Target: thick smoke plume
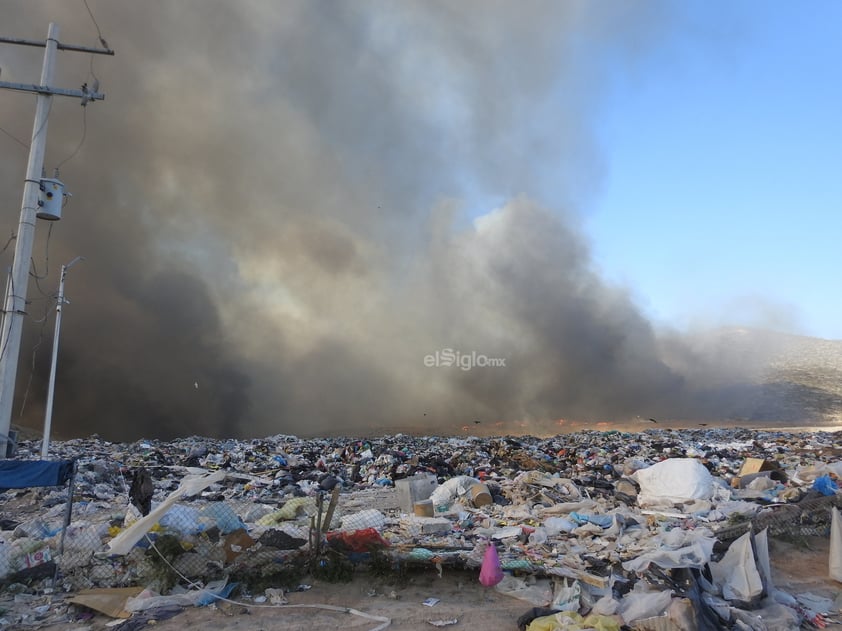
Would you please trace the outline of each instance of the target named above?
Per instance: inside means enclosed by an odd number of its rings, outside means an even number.
[[[680,340],[653,330],[626,289],[606,283],[594,267],[577,216],[600,182],[602,167],[591,129],[603,89],[673,24],[661,3],[521,2],[438,2],[363,3],[182,0],[178,2],[87,1],[115,58],[60,51],[55,83],[70,88],[98,79],[107,100],[82,107],[71,99],[55,96],[50,118],[46,170],[61,165],[60,176],[73,194],[60,223],[38,226],[27,324],[13,422],[39,428],[43,413],[59,265],[80,254],[86,258],[68,274],[55,400],[54,433],[66,437],[96,433],[112,440],[199,435],[254,437],[278,433],[344,433],[385,430],[457,431],[466,423],[624,420],[639,416],[708,414],[723,373]],[[50,20],[61,25],[61,42],[98,46],[97,31],[81,1],[33,0],[0,4],[0,35],[43,40]],[[16,231],[27,150],[3,134],[0,179],[2,236]],[[28,144],[34,107],[31,96],[0,90],[0,127]],[[32,83],[39,77],[42,49],[0,45],[3,80]],[[461,366],[432,366],[450,350],[463,354]],[[466,360],[502,359],[506,366],[467,366]],[[3,266],[10,266],[12,245],[3,253]]]

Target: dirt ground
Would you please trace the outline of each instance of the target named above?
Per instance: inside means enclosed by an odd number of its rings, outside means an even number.
[[[383,621],[346,613],[292,605],[326,605],[357,610],[368,615],[385,617],[391,621],[387,628],[395,630],[432,629],[436,627],[429,622],[457,620],[451,627],[499,631],[517,629],[516,619],[533,606],[528,603],[484,588],[478,581],[477,572],[445,570],[440,578],[435,570],[414,572],[400,584],[390,584],[361,572],[349,583],[308,582],[312,589],[285,594],[290,606],[280,607],[246,601],[241,605],[223,602],[207,607],[190,607],[168,620],[157,621],[154,625],[155,630],[181,630],[187,628],[200,628],[206,631],[263,630],[316,631],[342,628],[368,630],[377,628]],[[45,628],[55,631],[102,631],[111,619],[103,615],[82,623],[53,625]],[[422,603],[431,597],[439,600],[433,607]]]
[[[366,614],[390,619],[389,629],[399,631],[436,628],[435,622],[457,621],[446,628],[491,631],[510,631],[517,628],[516,619],[532,607],[530,603],[483,588],[478,581],[477,572],[444,569],[441,578],[433,568],[414,572],[400,584],[393,584],[361,572],[352,582],[336,584],[313,581],[310,590],[286,594],[290,605],[323,605],[354,609]],[[383,621],[342,612],[321,610],[317,608],[260,606],[248,600],[248,606],[224,602],[206,607],[184,609],[173,617],[143,627],[164,631],[200,628],[204,631],[275,630],[304,631],[332,630],[336,628],[370,630],[378,628]],[[792,594],[808,592],[836,600],[842,592],[842,585],[827,578],[829,542],[827,538],[811,537],[792,542],[770,538],[770,554],[775,585]],[[105,631],[112,619],[101,613],[89,620],[41,627],[55,631]],[[835,616],[825,628],[842,631],[842,616]],[[439,601],[433,607],[422,604],[430,597]]]

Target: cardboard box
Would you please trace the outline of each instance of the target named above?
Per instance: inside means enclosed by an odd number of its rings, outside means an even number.
[[[730,481],[733,488],[743,488],[760,474],[765,474],[774,480],[786,483],[787,477],[784,471],[780,469],[779,463],[775,461],[758,458],[746,458],[737,476]]]

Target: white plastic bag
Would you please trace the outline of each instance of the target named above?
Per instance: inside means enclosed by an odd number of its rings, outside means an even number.
[[[496,585],[495,589],[501,593],[528,602],[537,607],[547,607],[553,600],[552,585],[548,579],[538,579],[531,583],[521,578],[513,576],[509,574],[504,574],[502,581]]]
[[[568,579],[564,577],[563,581],[555,581],[555,594],[552,604],[552,608],[559,611],[569,611],[578,612],[580,607],[581,587],[578,581],[574,580],[568,585]]]
[[[548,538],[548,534],[546,530],[542,527],[538,527],[529,535],[528,540],[530,544],[535,545],[542,545],[546,543]]]
[[[675,502],[681,502],[694,499],[710,499],[713,492],[713,479],[707,468],[698,460],[690,458],[672,458],[657,463],[647,468],[635,471],[630,477],[640,485],[640,491],[638,495],[638,504],[642,506],[657,504],[659,500],[667,500]]]
[[[668,608],[671,602],[671,590],[657,591],[645,591],[645,588],[638,588],[639,584],[622,599],[620,614],[626,624],[645,618],[649,618],[662,615]]]
[[[715,584],[721,588],[723,597],[727,600],[742,603],[749,603],[760,597],[763,591],[763,581],[756,564],[751,539],[751,533],[747,532],[731,544],[727,552],[718,563],[711,563],[711,572]]]
[[[544,521],[543,526],[547,534],[551,536],[555,536],[562,532],[570,532],[576,528],[576,524],[569,520],[562,517],[549,517]]]
[[[830,535],[829,564],[829,577],[838,582],[842,582],[842,521],[840,518],[839,510],[835,507],[832,508],[832,519]]]

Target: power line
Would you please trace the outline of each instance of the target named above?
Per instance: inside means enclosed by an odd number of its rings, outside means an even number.
[[[109,47],[104,37],[92,11],[89,6],[87,0],[82,0],[85,7],[97,32],[99,41],[104,48],[108,49]],[[91,53],[89,69],[89,73],[94,80],[95,84],[100,83],[94,69],[94,55]]]
[[[22,420],[36,368],[36,359],[38,350],[43,342],[44,336],[44,332],[49,315],[50,303],[45,303],[44,317],[40,320],[41,325],[39,332],[39,337],[37,343],[33,346],[31,360],[31,368],[29,377],[24,392],[18,417],[19,421]]]
[[[10,235],[10,236],[6,243],[0,251],[0,254],[4,253],[8,248],[11,243],[15,240],[16,236],[14,232]]]
[[[0,126],[0,131],[14,141],[23,147],[28,150],[29,149],[29,145],[22,141],[12,134]]]
[[[33,135],[33,142],[48,123],[51,112],[52,104],[52,98],[50,98],[47,107],[47,112],[41,124]]]
[[[34,257],[30,257],[31,264],[31,268],[29,275],[36,279],[46,279],[49,275],[49,250],[53,226],[54,224],[50,222],[45,245],[45,272],[43,276],[39,276],[37,272],[37,268]]]
[[[101,30],[88,4],[87,0],[82,0],[85,7],[97,31],[98,35],[99,41],[103,46],[104,48],[108,49],[109,47],[107,43],[103,37]]]
[[[94,70],[94,54],[91,54],[90,58],[89,67],[89,74],[92,78],[94,80],[94,84],[98,84],[99,80]]]
[[[14,287],[14,275],[10,273],[8,277],[9,289],[10,295],[14,295],[15,288]],[[0,359],[2,359],[6,353],[7,348],[9,343],[9,337],[7,336],[2,348],[0,351]],[[8,317],[9,313],[5,311],[5,304],[3,314],[4,318]]]
[[[78,153],[85,141],[86,137],[86,132],[87,128],[86,117],[87,108],[83,106],[82,111],[82,135],[80,140],[78,144],[72,153],[66,158],[59,163],[56,167],[56,170],[60,168],[67,162],[73,158]]]

